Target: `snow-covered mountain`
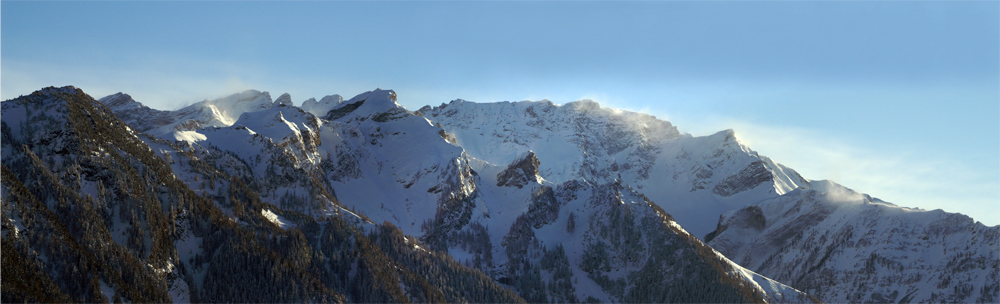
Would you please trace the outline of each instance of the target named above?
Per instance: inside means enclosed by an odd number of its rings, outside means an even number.
[[[492,164],[506,164],[522,153],[533,151],[541,163],[539,176],[556,184],[575,179],[587,183],[600,184],[618,181],[631,186],[659,204],[689,231],[701,237],[713,230],[719,214],[755,202],[780,195],[809,184],[798,173],[756,153],[739,141],[731,129],[710,136],[698,137],[680,133],[670,123],[645,114],[600,107],[596,102],[587,100],[558,105],[548,102],[504,102],[483,104],[457,100],[437,107],[425,107],[420,110],[424,116],[443,127],[469,155]]]
[[[724,213],[708,244],[744,266],[805,291],[829,302],[888,302],[892,303],[933,302],[993,303],[999,301],[1000,279],[1000,226],[988,227],[960,214],[904,208],[853,191],[830,181],[811,181],[812,189],[800,190]]]
[[[271,100],[270,93],[251,90],[214,100],[206,100],[192,104],[176,111],[161,111],[151,109],[135,101],[128,94],[118,93],[102,98],[98,101],[106,105],[124,121],[138,130],[164,139],[192,141],[202,139],[203,135],[198,130],[207,127],[220,127],[231,126],[244,113],[258,111],[282,104]],[[290,103],[289,96],[285,104]]]
[[[264,202],[252,183],[257,179],[252,167],[233,176],[223,170],[239,169],[244,160],[229,150],[158,139],[131,129],[105,106],[74,87],[47,88],[2,104],[2,174],[0,216],[3,279],[0,283],[4,302],[346,302],[479,302],[483,303],[524,302],[520,297],[480,272],[455,262],[450,256],[422,249],[427,246],[388,223],[373,225],[332,201],[315,207],[329,212],[314,217]],[[254,113],[268,119],[295,116],[272,108]],[[333,197],[320,186],[305,185],[318,198]],[[253,126],[272,126],[274,121],[263,120]]]
[[[318,103],[311,99],[303,103],[312,113],[296,116],[288,114],[300,109],[257,97],[259,107],[245,107],[239,119],[227,125],[205,123],[201,129],[189,130],[199,136],[176,136],[177,130],[159,134],[189,143],[192,150],[215,149],[242,161],[217,162],[220,171],[245,177],[263,189],[261,200],[285,207],[288,195],[299,197],[311,188],[277,187],[267,173],[276,170],[311,172],[322,188],[336,194],[332,200],[376,222],[390,222],[407,234],[417,235],[432,248],[448,252],[510,286],[531,301],[574,301],[583,300],[644,302],[649,301],[745,301],[800,302],[813,300],[806,295],[749,271],[720,256],[677,225],[665,212],[640,194],[617,189],[613,179],[589,180],[569,175],[553,182],[540,177],[535,154],[523,153],[519,170],[533,173],[516,181],[500,182],[506,162],[495,164],[468,156],[456,137],[418,112],[411,112],[399,105],[394,91],[372,90],[345,101],[335,94]],[[610,225],[629,226],[636,231],[643,220],[646,237],[636,236],[629,260],[618,259],[617,240],[595,234]],[[557,187],[568,187],[559,199],[548,203],[570,206],[547,216],[548,220],[523,227],[539,191],[551,193]],[[225,102],[204,102],[173,112],[174,117],[193,113],[222,113],[236,117],[239,109],[218,106]],[[571,215],[581,221],[580,232],[562,237],[556,235],[538,239],[527,230],[565,230],[565,223],[554,221]],[[266,149],[268,139],[292,138],[289,142],[313,143],[300,149],[277,143],[288,151],[283,154]],[[664,280],[642,270],[666,273],[697,271],[696,280]],[[664,248],[671,248],[675,262],[662,264],[663,256],[652,259],[639,257]],[[123,107],[130,117],[149,116],[141,106]],[[628,217],[610,223],[601,216],[608,212],[626,213]],[[567,262],[557,269],[538,264],[553,259]],[[168,130],[177,119],[171,119],[167,124],[146,126],[150,130]],[[587,253],[600,267],[589,267],[581,262]],[[625,207],[616,207],[622,194],[634,200]],[[545,288],[561,279],[570,287]],[[574,288],[580,280],[598,288]],[[306,196],[306,206],[325,206]],[[303,212],[319,215],[326,214],[328,208]],[[281,157],[301,161],[277,165]],[[545,251],[570,248],[559,256]],[[328,110],[317,118],[311,115],[319,109]],[[703,291],[678,292],[695,288],[710,288]],[[229,97],[225,100],[248,100],[252,98]],[[225,116],[216,119],[203,121],[226,122]],[[595,248],[610,248],[610,253]],[[558,270],[560,277],[550,277]],[[520,185],[512,189],[510,182]],[[314,170],[317,159],[319,171]]]
[[[228,301],[242,299],[214,281],[236,279],[220,271],[236,260],[252,257],[244,248],[275,251],[268,261],[290,263],[303,280],[283,281],[274,278],[258,282],[326,287],[294,291],[273,300],[330,299],[366,302],[428,301],[471,302],[814,302],[996,301],[998,292],[997,227],[986,227],[961,215],[905,209],[853,192],[831,182],[810,180],[742,144],[731,129],[701,138],[679,132],[672,124],[649,115],[606,108],[587,100],[558,105],[550,102],[477,103],[460,100],[411,112],[398,104],[394,90],[372,90],[346,100],[337,94],[297,105],[287,93],[272,101],[269,93],[252,90],[170,111],[153,110],[119,92],[95,102],[76,88],[50,88],[3,104],[3,165],[28,189],[40,187],[26,167],[48,172],[80,197],[70,200],[87,207],[85,195],[98,198],[97,211],[143,188],[147,198],[135,221],[182,227],[150,240],[172,239],[158,250],[167,258],[137,258],[173,275],[147,277],[170,291],[150,299],[129,294],[130,301]],[[17,254],[47,266],[46,254],[32,255],[39,242],[21,215],[33,210],[4,197],[4,243],[27,240],[26,251]],[[127,241],[154,224],[134,225],[105,220],[111,239],[134,251],[144,247]],[[83,165],[116,153],[127,158],[109,165],[111,173]],[[112,137],[129,139],[128,147],[92,145]],[[111,188],[88,181],[103,179],[134,181]],[[98,285],[114,293],[125,288],[102,277]],[[68,104],[87,110],[49,115]],[[159,203],[171,216],[160,217],[150,210]],[[108,215],[128,220],[128,210]],[[93,113],[114,113],[97,122]],[[81,289],[62,288],[66,294],[79,294]],[[11,190],[5,170],[4,194]],[[93,128],[92,124],[111,124],[114,128]],[[432,264],[450,265],[438,271]],[[18,195],[13,201],[30,201]]]
[[[828,181],[808,181],[793,170],[756,153],[738,141],[731,129],[703,138],[679,133],[671,124],[643,114],[604,108],[591,101],[578,101],[559,106],[547,101],[481,104],[458,100],[435,107],[422,107],[424,115],[450,132],[470,156],[499,164],[528,151],[540,160],[538,179],[554,182],[577,178],[593,185],[612,181],[629,187],[663,207],[682,226],[700,236],[707,236],[708,244],[741,265],[830,302],[995,302],[1000,288],[999,227],[987,227],[963,215],[902,208],[847,189]]]
[[[275,101],[271,101],[269,93],[250,90],[223,98],[196,103],[175,111],[157,111],[144,106],[126,94],[119,93],[99,99],[127,123],[148,134],[185,146],[226,174],[243,177],[249,185],[259,192],[262,200],[293,210],[309,213],[325,214],[333,210],[337,210],[333,190],[323,176],[321,167],[323,159],[319,149],[322,142],[321,126],[323,122],[314,115],[292,105],[289,94],[284,94]]]
[[[446,244],[450,254],[474,267],[486,270],[503,283],[508,283],[530,302],[565,302],[588,301],[637,303],[706,301],[714,303],[735,301],[812,302],[814,298],[735,264],[687,232],[658,205],[634,189],[619,182],[595,184],[573,179],[556,185],[537,176],[539,160],[530,152],[518,157],[506,167],[492,166],[480,161],[474,165],[477,183],[481,185],[469,229],[460,231],[455,240]],[[690,297],[709,293],[713,297]],[[727,275],[721,275],[713,270],[722,269]],[[750,295],[737,295],[748,290]],[[501,251],[485,249],[499,247]]]

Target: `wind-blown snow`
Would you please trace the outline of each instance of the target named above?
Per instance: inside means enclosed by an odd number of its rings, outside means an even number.
[[[339,95],[334,95],[324,96],[318,103],[313,97],[303,102],[301,108],[306,111],[311,113],[316,116],[319,117],[325,116],[329,111],[342,102],[343,102],[343,98]]]
[[[604,183],[618,180],[634,186],[674,216],[680,224],[697,236],[702,237],[715,228],[715,223],[722,212],[808,186],[796,172],[757,154],[737,140],[732,129],[704,137],[697,137],[679,133],[673,125],[649,115],[600,107],[596,102],[587,100],[558,105],[548,102],[505,102],[484,104],[456,100],[438,107],[420,109],[428,119],[443,126],[446,131],[454,135],[458,143],[470,156],[498,165],[505,165],[523,153],[534,150],[541,164],[540,176],[556,184],[574,178],[596,183]],[[726,196],[717,194],[714,188],[730,176],[736,174],[758,161],[769,177]]]

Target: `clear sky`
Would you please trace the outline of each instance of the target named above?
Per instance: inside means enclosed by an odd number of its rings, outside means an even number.
[[[575,2],[315,2],[2,2],[0,6],[0,96],[5,100],[48,86],[76,85],[97,98],[121,91],[152,107],[166,110],[248,89],[290,94],[296,103],[334,93],[349,97],[377,87],[397,90],[401,104],[411,109],[459,98],[480,102],[548,99],[558,104],[588,98],[607,106],[650,113],[675,124],[682,131],[699,136],[730,128],[750,147],[814,179],[831,179],[854,189],[903,206],[961,212],[989,225],[1000,225],[1000,2],[794,1],[738,2]]]

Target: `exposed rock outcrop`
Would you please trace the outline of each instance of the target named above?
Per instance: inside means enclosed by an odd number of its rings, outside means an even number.
[[[761,184],[773,180],[773,174],[768,169],[762,161],[755,161],[740,171],[727,177],[714,187],[713,193],[722,196],[727,197],[740,192],[754,188]]]
[[[542,180],[539,175],[539,167],[540,163],[533,151],[529,151],[522,154],[509,164],[507,168],[497,176],[497,186],[504,186],[521,188],[529,182],[539,182]]]

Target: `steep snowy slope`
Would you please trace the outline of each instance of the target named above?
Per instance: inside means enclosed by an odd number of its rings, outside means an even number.
[[[195,129],[164,133],[160,131],[178,126],[175,121],[157,126],[144,125],[153,135],[172,140],[184,140],[219,170],[240,177],[260,192],[264,201],[310,214],[325,214],[336,207],[338,201],[364,214],[375,222],[391,221],[408,234],[422,235],[422,224],[440,214],[457,211],[467,217],[475,188],[463,149],[447,141],[443,129],[432,125],[425,119],[408,111],[395,102],[395,92],[388,90],[377,90],[363,93],[347,101],[336,95],[326,96],[319,102],[307,100],[303,105],[314,113],[321,113],[322,120],[300,108],[287,105],[290,96],[284,95],[272,104],[265,93],[249,91],[219,100],[203,102],[172,112],[150,110],[122,93],[103,98],[125,117],[141,117],[157,115],[168,117],[184,117],[193,109],[210,109],[217,119],[215,124],[197,123]],[[463,227],[462,221],[448,221],[447,226]],[[229,122],[228,117],[240,117]],[[322,191],[331,194],[318,196]]]
[[[467,259],[469,265],[482,269],[498,280],[510,284],[530,301],[568,301],[572,299],[637,302],[668,299],[707,302],[727,299],[742,301],[809,301],[808,296],[757,275],[752,275],[716,254],[686,233],[669,229],[678,226],[650,202],[641,200],[627,207],[644,210],[642,218],[649,222],[647,234],[654,236],[671,235],[668,241],[649,236],[640,247],[673,246],[671,250],[681,250],[674,258],[689,261],[676,263],[700,269],[705,273],[690,275],[704,281],[665,280],[654,276],[642,278],[637,267],[622,269],[609,277],[615,282],[601,280],[609,275],[592,268],[593,278],[580,268],[586,264],[585,249],[575,247],[560,258],[567,263],[562,270],[577,269],[572,273],[561,272],[561,279],[535,277],[531,263],[540,263],[544,251],[578,243],[583,240],[552,233],[566,227],[564,222],[553,223],[537,222],[526,228],[525,213],[530,213],[541,189],[553,189],[540,183],[545,181],[538,177],[539,161],[533,153],[523,153],[506,168],[466,156],[462,148],[454,144],[454,137],[417,114],[408,112],[396,103],[394,91],[375,90],[353,98],[332,109],[325,117],[332,134],[324,135],[323,147],[338,159],[336,168],[357,168],[357,170],[329,170],[339,200],[377,221],[383,220],[397,223],[402,229],[423,232],[422,239],[435,249],[447,251],[460,259]],[[585,181],[575,179],[566,181],[565,196],[582,197],[569,204],[581,208],[581,224],[594,217],[596,223],[604,221],[583,206],[599,198],[589,199],[592,190]],[[537,228],[545,229],[538,236],[548,235],[541,240],[515,233]],[[598,234],[597,229],[582,224],[577,235]],[[681,268],[663,265],[662,271],[681,271]],[[662,264],[662,260],[646,261],[648,267]],[[618,205],[605,200],[595,204],[613,207]],[[716,294],[695,288],[720,288]],[[558,213],[544,216],[550,221],[558,219]],[[564,284],[564,288],[546,288],[555,284]],[[659,290],[645,292],[655,284]],[[768,283],[761,287],[754,278]],[[541,270],[549,274],[556,269]]]
[[[263,176],[277,167],[290,169],[299,168],[309,171],[317,170],[320,163],[318,148],[321,143],[319,128],[321,122],[311,114],[294,107],[280,105],[265,110],[243,113],[235,123],[228,127],[216,128],[207,128],[198,130],[205,138],[193,143],[203,146],[212,146],[234,153],[240,158],[247,161],[253,172],[259,176]]]
[[[128,94],[118,93],[102,98],[98,101],[105,104],[125,122],[141,131],[164,139],[194,141],[205,138],[195,130],[207,127],[222,127],[232,125],[242,113],[257,111],[269,108],[281,103],[272,102],[269,92],[249,90],[214,100],[207,100],[196,103],[175,111],[159,111],[148,108],[135,101]],[[290,104],[290,98],[286,103]]]
[[[990,303],[1000,300],[1000,226],[988,227],[960,214],[902,208],[856,192],[829,181],[812,181],[815,190],[803,190],[728,212],[721,217],[718,228],[711,236],[709,244],[741,265],[810,293],[828,302],[965,302]]]
[[[250,90],[221,99],[201,102],[175,111],[159,111],[150,109],[133,100],[127,95],[119,93],[100,99],[119,116],[131,118],[128,123],[152,135],[172,141],[180,141],[216,169],[231,175],[240,177],[249,185],[259,191],[264,201],[299,212],[325,214],[340,211],[329,182],[323,179],[320,167],[322,163],[320,129],[322,122],[314,115],[292,105],[290,95],[284,94],[272,103],[268,93]],[[209,113],[205,116],[185,123],[183,119],[191,117],[192,113]],[[155,146],[162,145],[147,139],[148,144]],[[192,129],[179,130],[180,126],[188,126]],[[148,119],[159,116],[160,120]],[[201,187],[196,182],[192,187]]]
[[[777,196],[800,187],[808,187],[808,183],[794,171],[759,155],[738,141],[732,129],[702,138],[679,133],[670,123],[645,114],[600,107],[596,102],[586,100],[557,105],[547,102],[504,102],[483,104],[456,100],[437,107],[424,107],[419,112],[451,133],[470,156],[495,164],[506,164],[522,153],[533,150],[542,164],[538,173],[543,179],[558,183],[573,179],[599,184],[618,181],[632,186],[655,201],[659,202],[689,231],[700,237],[713,230],[718,214],[750,203]]]
[[[421,235],[421,225],[441,212],[454,212],[467,214],[477,186],[470,177],[472,173],[463,149],[445,140],[444,130],[431,124],[425,119],[406,110],[395,101],[395,92],[388,90],[376,90],[361,94],[336,106],[325,115],[321,133],[325,175],[331,182],[339,199],[345,204],[363,213],[376,222],[391,221],[407,234]],[[460,220],[448,224],[460,227],[464,225]]]
[[[557,184],[532,178],[540,163],[533,153],[525,153],[505,168],[474,160],[473,166],[479,174],[474,178],[480,186],[472,221],[469,226],[453,236],[448,249],[450,254],[474,267],[484,269],[499,281],[512,287],[530,302],[564,302],[587,301],[636,303],[661,302],[810,302],[816,299],[736,265],[688,233],[655,203],[633,189],[618,182],[594,185],[577,179]]]

